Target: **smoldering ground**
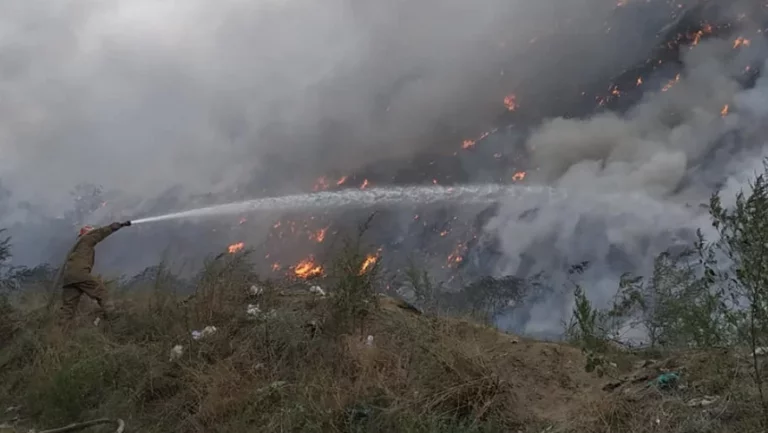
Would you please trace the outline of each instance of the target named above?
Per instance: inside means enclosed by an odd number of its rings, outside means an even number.
[[[388,158],[407,168],[412,156],[427,152],[455,153],[463,140],[487,130],[504,110],[503,96],[514,93],[528,114],[523,128],[537,124],[542,115],[554,115],[583,84],[604,81],[644,59],[659,42],[655,34],[695,2],[613,2],[600,0],[516,2],[501,1],[331,2],[284,1],[260,2],[80,1],[66,3],[8,1],[0,5],[0,111],[0,178],[10,195],[4,199],[4,220],[13,227],[18,263],[54,260],[83,215],[73,214],[70,191],[77,184],[104,185],[106,205],[88,203],[88,223],[263,195],[304,191],[321,175],[354,173]],[[621,244],[629,262],[663,245],[639,248],[664,229],[674,230],[690,222],[683,198],[697,187],[707,191],[711,166],[689,163],[713,148],[698,142],[709,123],[719,121],[720,103],[739,92],[719,69],[676,87],[693,86],[689,93],[666,91],[661,103],[649,97],[626,119],[605,114],[585,123],[559,119],[546,124],[528,140],[531,181],[573,187],[581,195],[600,197],[605,190],[631,191],[640,198],[592,206],[590,200],[566,201],[547,208],[543,203],[509,203],[487,230],[502,243],[503,259],[488,272],[503,274],[520,272],[520,253],[526,251],[526,267],[557,267],[574,259],[603,258]],[[206,253],[231,241],[228,221],[214,228],[187,223],[140,231],[103,246],[100,267],[128,272],[154,263],[170,243],[182,254]],[[661,112],[687,102],[694,97],[703,108],[671,123]],[[467,179],[496,179],[481,160],[464,164]],[[258,243],[271,222],[249,219],[248,242]],[[600,281],[611,279],[607,262],[593,268]],[[539,214],[531,221],[516,218],[533,205]],[[690,71],[717,67],[691,60]],[[745,158],[742,153],[716,156],[718,161]],[[713,89],[711,101],[698,93],[698,88]],[[721,90],[714,77],[723,77]],[[730,174],[740,173],[737,163]]]

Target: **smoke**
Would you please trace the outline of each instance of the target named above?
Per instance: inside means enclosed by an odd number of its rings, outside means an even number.
[[[504,275],[556,270],[590,259],[591,297],[601,300],[613,289],[617,272],[645,267],[659,249],[689,239],[690,229],[707,223],[698,205],[716,187],[739,189],[761,153],[768,82],[744,93],[738,78],[745,66],[765,52],[759,37],[746,49],[733,50],[731,40],[702,43],[687,53],[681,79],[664,92],[650,93],[623,114],[602,113],[588,119],[557,118],[573,111],[588,112],[594,107],[592,96],[580,97],[594,83],[603,84],[646,59],[661,40],[656,36],[700,1],[654,1],[556,0],[507,0],[329,1],[75,0],[70,2],[7,0],[0,5],[0,225],[12,225],[17,263],[59,260],[78,222],[100,223],[260,196],[306,192],[318,176],[345,175],[374,168],[385,181],[411,169],[415,183],[431,183],[433,177],[417,171],[415,160],[424,154],[451,157],[466,175],[453,178],[476,182],[500,180],[481,152],[453,158],[463,140],[490,130],[505,113],[504,97],[515,93],[520,115],[508,132],[487,139],[513,154],[513,139],[550,116],[524,143],[531,166],[526,181],[558,188],[565,197],[530,195],[507,202],[485,230],[500,242],[501,254],[494,272]],[[127,272],[155,263],[159,255],[206,253],[230,242],[229,221],[216,228],[183,222],[169,227],[134,227],[135,234],[100,247],[100,267]],[[560,317],[543,317],[535,311],[568,310],[567,299],[552,298],[532,310],[529,325],[538,331],[559,323]],[[662,68],[637,91],[664,87],[675,77]],[[252,244],[265,239],[269,221],[248,223]],[[756,3],[745,0],[722,12],[747,27],[738,5]],[[386,233],[404,246],[420,242],[401,232]],[[413,222],[413,213],[393,217],[404,228]],[[720,116],[726,103],[732,114]],[[98,194],[89,185],[103,186]]]
[[[604,112],[587,119],[556,118],[545,122],[529,136],[526,145],[536,169],[531,178],[566,192],[566,198],[558,200],[530,198],[531,203],[509,202],[485,229],[500,237],[505,258],[498,271],[502,275],[541,270],[558,274],[563,282],[569,266],[587,260],[592,264],[582,281],[590,298],[604,307],[617,292],[619,276],[626,271],[648,276],[655,256],[665,249],[692,244],[696,228],[714,239],[705,204],[713,192],[721,190],[726,206],[762,167],[762,158],[767,154],[765,122],[768,114],[768,79],[763,75],[752,89],[744,90],[743,79],[751,64],[761,66],[768,53],[763,37],[745,22],[739,33],[750,38],[748,45],[735,48],[734,38],[707,40],[685,52],[677,79],[659,74],[649,81],[657,90],[645,93],[640,102],[622,114]],[[562,331],[562,323],[570,313],[573,296],[563,294],[544,299],[532,307],[527,322],[515,325],[525,332],[552,335]],[[525,218],[525,209],[536,208],[535,218]]]
[[[179,185],[185,194],[228,192],[278,164],[287,164],[291,172],[272,177],[270,188],[297,190],[304,181],[332,170],[351,170],[384,157],[412,154],[473,132],[501,108],[502,98],[523,85],[521,99],[547,98],[554,83],[563,81],[560,73],[544,64],[553,61],[574,72],[569,81],[576,82],[618,69],[637,58],[619,55],[628,44],[640,48],[646,40],[628,31],[604,37],[608,19],[617,13],[612,3],[594,0],[537,2],[485,0],[480,3],[423,1],[415,2],[349,2],[341,0],[320,3],[303,0],[246,2],[229,0],[219,2],[132,0],[53,2],[28,2],[13,0],[0,6],[3,33],[0,37],[1,147],[0,177],[18,200],[31,200],[53,210],[75,185],[85,182],[148,199]]]

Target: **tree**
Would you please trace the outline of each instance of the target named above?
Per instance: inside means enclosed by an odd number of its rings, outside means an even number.
[[[764,389],[764,368],[758,358],[757,349],[766,345],[768,341],[768,182],[765,177],[768,173],[768,160],[764,164],[764,172],[756,177],[750,185],[751,192],[747,195],[742,191],[737,195],[735,205],[730,209],[723,206],[719,193],[713,195],[710,202],[710,212],[715,229],[719,231],[720,239],[712,244],[711,248],[725,258],[725,264],[721,261],[708,265],[706,273],[713,281],[717,277],[729,290],[733,304],[737,307],[732,313],[732,322],[738,330],[738,336],[751,348],[753,373],[759,392],[764,414],[764,425],[768,428],[768,403]]]
[[[714,282],[701,271],[700,262],[696,260],[696,249],[689,249],[674,255],[667,251],[660,254],[655,258],[652,276],[648,279],[627,274],[622,277],[618,297],[613,308],[608,314],[614,317],[623,317],[629,326],[641,326],[647,334],[650,347],[664,346],[672,348],[703,347],[720,346],[728,341],[727,308],[723,302],[724,293],[714,287]]]

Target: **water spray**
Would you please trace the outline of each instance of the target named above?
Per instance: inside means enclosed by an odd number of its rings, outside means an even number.
[[[493,184],[482,184],[480,185],[388,187],[364,189],[349,189],[337,191],[327,191],[256,199],[206,207],[133,220],[131,224],[142,224],[170,220],[228,215],[257,211],[267,212],[282,211],[291,211],[332,207],[338,209],[352,207],[362,208],[383,205],[421,205],[445,202],[461,204],[486,204],[495,202],[503,198],[535,193],[557,194],[555,190],[547,187]]]

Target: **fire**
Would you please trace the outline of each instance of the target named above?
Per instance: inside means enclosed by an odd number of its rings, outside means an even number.
[[[323,176],[323,177],[318,178],[313,187],[313,190],[316,191],[326,190],[330,186],[327,178]]]
[[[750,46],[751,42],[750,40],[743,37],[739,37],[734,41],[733,46],[734,50],[735,49],[742,46],[746,47]]]
[[[674,79],[669,81],[660,91],[665,92],[669,90],[678,82],[679,82],[681,75],[678,73]]]
[[[720,113],[722,117],[724,117],[728,115],[729,111],[729,104],[725,104]]]
[[[466,139],[468,140],[464,140],[462,145],[462,149],[468,149],[473,147],[476,145],[476,141],[474,140]]]
[[[362,264],[358,275],[362,275],[366,273],[378,260],[378,256],[368,254],[364,262]]]
[[[361,191],[363,189],[365,189],[369,186],[369,182],[368,179],[364,179],[364,180],[360,187]]]
[[[348,177],[349,176],[342,176],[336,183],[337,186],[343,185],[346,181]]]
[[[503,102],[508,111],[515,111],[518,107],[516,96],[515,94],[510,94],[504,98]]]
[[[466,247],[463,242],[458,244],[451,254],[447,257],[447,264],[449,267],[456,266],[460,264],[464,261],[463,255],[466,251]]]
[[[322,243],[324,241],[328,227],[326,227],[311,233],[310,232],[309,239],[318,243]]]
[[[643,83],[642,77],[638,77],[637,79],[636,86],[641,86]]]
[[[525,179],[527,173],[524,171],[519,171],[514,174],[512,178],[513,181],[521,181]]]
[[[243,250],[245,245],[243,242],[239,242],[228,246],[228,252],[231,254],[235,254]]]
[[[274,262],[271,267],[272,271],[279,271],[282,267],[279,262]]]
[[[299,262],[294,268],[294,272],[297,277],[307,279],[313,277],[320,276],[323,274],[323,270],[322,266],[315,264],[314,259],[311,255],[310,257]]]

